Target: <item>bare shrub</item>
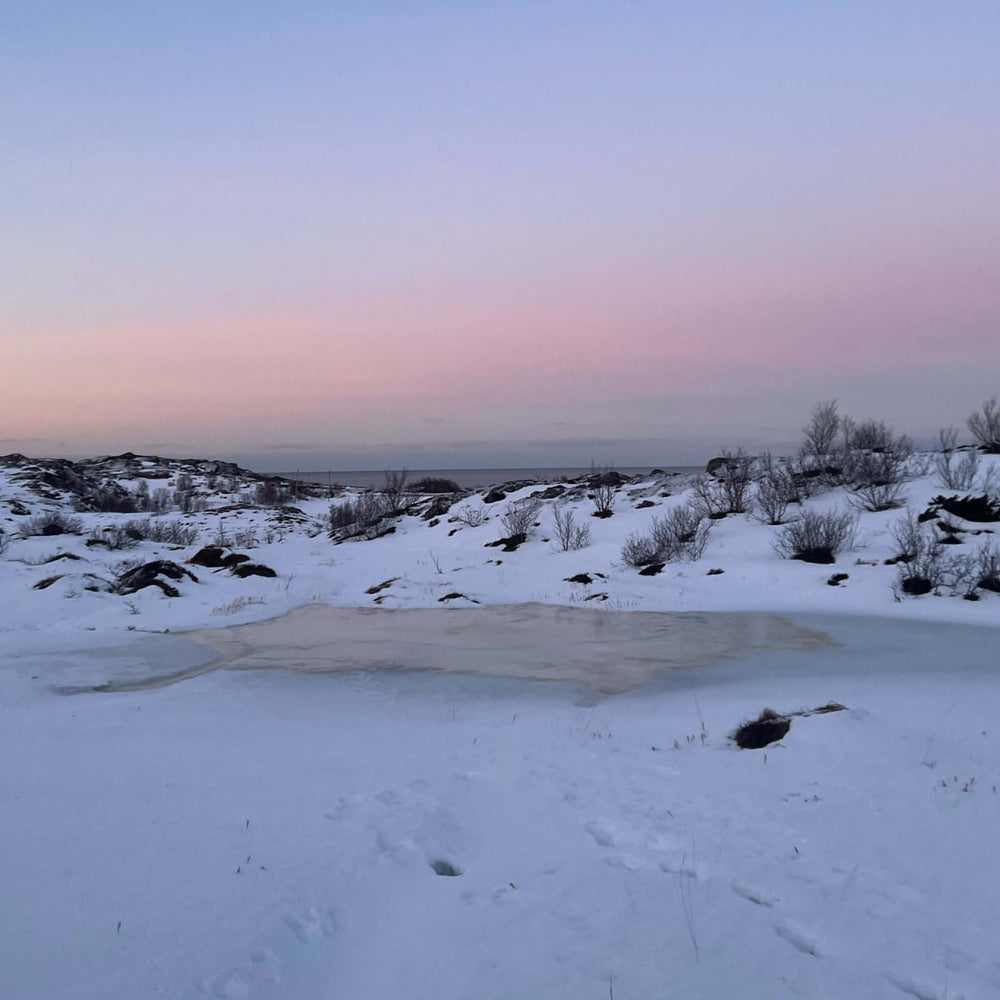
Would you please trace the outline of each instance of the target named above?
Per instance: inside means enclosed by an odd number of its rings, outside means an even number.
[[[124,523],[121,529],[137,541],[148,540],[156,543],[186,546],[194,544],[198,536],[198,531],[196,527],[184,524],[178,520],[155,519],[132,519]]]
[[[279,480],[268,479],[255,486],[252,502],[258,506],[271,507],[280,506],[290,503],[293,499],[292,491]]]
[[[724,518],[728,512],[728,503],[724,490],[719,482],[706,474],[699,474],[692,479],[691,484],[692,494],[691,503],[700,513],[703,517],[714,520]]]
[[[1000,551],[994,548],[992,543],[986,543],[977,551],[976,560],[977,586],[982,589],[996,593],[1000,593]]]
[[[594,506],[594,514],[599,517],[608,517],[612,515],[617,495],[617,488],[614,482],[609,479],[601,477],[592,489],[590,497]]]
[[[136,547],[140,540],[134,533],[128,531],[126,525],[119,524],[102,528],[94,527],[89,534],[87,545],[101,545],[113,551],[126,550]]]
[[[454,519],[461,523],[473,528],[481,526],[486,519],[486,510],[483,506],[475,507],[465,503],[454,516]]]
[[[332,536],[347,537],[363,534],[367,535],[378,534],[381,524],[396,509],[391,506],[389,500],[380,492],[365,492],[358,495],[354,502],[348,499],[339,504],[331,505],[328,515],[329,532]]]
[[[534,497],[528,497],[509,502],[502,518],[502,523],[507,536],[522,535],[526,537],[533,531],[535,520],[542,506],[542,502]]]
[[[840,417],[837,411],[837,404],[835,400],[825,401],[814,405],[809,423],[803,430],[804,437],[803,450],[806,455],[820,457],[831,454],[840,426]]]
[[[896,543],[895,554],[892,561],[899,563],[907,563],[913,561],[920,552],[925,543],[926,535],[922,525],[916,515],[911,511],[907,511],[906,515],[896,521],[890,529],[890,533]]]
[[[400,510],[404,505],[404,499],[407,494],[408,471],[404,468],[400,470],[384,470],[383,484],[379,491],[389,511]]]
[[[653,564],[677,561],[695,561],[703,555],[709,539],[711,521],[704,518],[699,508],[691,503],[673,508],[662,516],[653,518],[647,534],[633,533],[626,541],[622,550],[622,558],[626,565],[635,568]]]
[[[234,544],[236,548],[244,549],[253,548],[258,545],[258,534],[255,526],[251,525],[234,532]]]
[[[957,553],[941,560],[943,584],[948,587],[953,594],[960,595],[967,600],[978,600],[977,588],[979,579],[977,571],[977,561],[974,555],[966,553]]]
[[[799,502],[799,487],[789,466],[776,463],[769,452],[764,452],[759,459],[760,474],[756,484],[753,508],[756,518],[763,523],[779,525],[786,521],[788,508],[791,504]]]
[[[8,550],[10,542],[10,536],[0,527],[0,555],[3,555]]]
[[[735,453],[724,449],[720,455],[722,461],[715,471],[714,475],[721,490],[726,513],[731,514],[744,513],[748,509],[751,489],[754,478],[755,459],[744,452],[741,447]]]
[[[938,591],[945,581],[944,550],[938,540],[921,534],[917,551],[908,561],[898,563],[897,580],[893,587],[897,595],[919,596]]]
[[[553,512],[555,534],[560,551],[569,551],[582,549],[590,543],[590,527],[576,524],[573,510],[563,505],[554,507]]]
[[[859,509],[871,512],[882,512],[899,508],[904,505],[905,501],[901,483],[868,483],[856,488],[848,498],[848,502]]]
[[[81,535],[83,531],[83,524],[80,518],[57,511],[36,515],[21,522],[18,528],[19,533],[22,538],[37,536],[51,536],[65,534]]]
[[[996,454],[1000,453],[1000,401],[994,396],[982,404],[979,410],[970,415],[967,422],[967,426],[979,444],[987,453]]]
[[[963,450],[960,455],[956,455],[956,448],[958,432],[955,428],[942,428],[939,432],[940,451],[933,458],[933,468],[942,486],[954,490],[970,490],[974,488],[980,465],[980,453],[975,449]]]
[[[835,562],[838,553],[854,544],[857,526],[856,515],[850,512],[831,511],[826,513],[808,512],[800,518],[785,525],[773,544],[777,553],[784,558],[795,559],[811,563],[830,564]]]
[[[872,420],[862,421],[856,424],[845,417],[844,423],[850,428],[850,446],[852,450],[863,451],[883,451],[890,447],[894,439],[893,429],[883,422]]]
[[[460,492],[460,488],[458,484],[452,480],[446,478],[436,477],[426,477],[412,483],[409,490],[414,493],[425,494],[443,494]]]
[[[628,536],[622,548],[621,556],[624,564],[632,568],[639,568],[663,561],[661,557],[660,548],[651,535],[646,535],[636,532]]]

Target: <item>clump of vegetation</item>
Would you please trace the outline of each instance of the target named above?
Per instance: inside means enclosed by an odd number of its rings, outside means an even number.
[[[785,523],[789,506],[801,502],[801,488],[792,469],[786,464],[776,463],[769,452],[764,452],[758,460],[759,471],[753,505],[754,516],[761,522],[773,525],[779,525]]]
[[[756,719],[744,722],[734,731],[730,738],[742,749],[760,749],[780,740],[788,733],[792,720],[787,716],[779,714],[772,709],[766,707]]]
[[[508,537],[519,536],[528,537],[534,529],[535,521],[542,506],[542,502],[534,497],[528,497],[509,502],[502,518],[503,527]]]
[[[589,526],[576,524],[573,510],[563,505],[558,505],[553,508],[554,530],[559,551],[572,551],[584,548],[589,544],[591,536]]]
[[[36,515],[21,522],[18,530],[22,538],[37,536],[53,536],[65,534],[80,535],[83,531],[83,524],[81,518],[64,514],[58,511]]]
[[[954,428],[942,428],[939,432],[940,451],[934,456],[933,467],[943,487],[952,490],[965,491],[974,490],[980,467],[980,452],[975,448],[968,448],[959,452],[957,447],[958,431]]]
[[[853,545],[856,537],[857,520],[854,513],[835,511],[824,513],[809,512],[784,526],[774,544],[774,548],[782,557],[820,564],[833,564],[840,552]]]
[[[486,519],[486,511],[483,506],[475,507],[469,504],[464,504],[452,518],[460,523],[473,528],[481,526]]]
[[[970,415],[967,422],[967,426],[981,448],[989,454],[1000,454],[1000,401],[994,396],[982,404],[979,410]]]
[[[627,538],[622,550],[622,561],[634,569],[677,561],[695,561],[703,555],[709,538],[711,523],[704,515],[700,507],[693,503],[672,508],[667,514],[652,519],[647,533],[634,533]]]
[[[424,494],[440,494],[455,493],[460,491],[459,485],[452,480],[446,478],[434,477],[426,477],[412,483],[410,489],[413,493]]]

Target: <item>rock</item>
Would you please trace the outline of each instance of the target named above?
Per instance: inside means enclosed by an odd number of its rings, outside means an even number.
[[[492,504],[503,500],[506,498],[506,494],[502,491],[497,489],[492,490],[484,496],[484,503]]]
[[[219,546],[205,546],[192,556],[187,563],[202,566],[208,568],[218,568],[223,566],[223,548]]]
[[[276,572],[271,568],[265,565],[248,562],[243,562],[232,567],[232,573],[236,576],[242,578],[253,576],[272,578],[277,576]]]
[[[114,591],[119,594],[128,595],[150,586],[157,586],[168,596],[173,597],[180,596],[178,590],[159,577],[166,577],[172,580],[178,581],[186,577],[197,583],[197,577],[190,571],[174,562],[166,560],[155,560],[135,567],[119,575],[114,585]]]

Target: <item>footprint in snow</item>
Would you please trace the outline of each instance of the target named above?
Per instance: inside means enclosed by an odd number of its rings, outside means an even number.
[[[784,924],[779,924],[774,927],[777,935],[784,939],[794,948],[801,953],[817,957],[820,953],[817,944],[812,940],[802,933]]]
[[[287,914],[284,919],[286,925],[300,942],[307,944],[326,938],[332,937],[337,929],[337,921],[336,916],[332,910],[323,911],[315,907],[311,907],[302,914]]]
[[[773,908],[779,900],[770,897],[761,891],[756,889],[751,888],[735,881],[732,885],[733,892],[752,903],[769,908]]]

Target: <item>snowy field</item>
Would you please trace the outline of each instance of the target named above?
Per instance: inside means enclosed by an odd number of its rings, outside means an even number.
[[[78,513],[80,534],[20,537],[16,527],[30,515],[71,509],[68,498],[40,494],[8,468],[0,471],[0,518],[9,542],[0,560],[0,760],[0,995],[19,1000],[413,998],[881,997],[968,1000],[1000,996],[1000,736],[1000,596],[985,589],[974,602],[947,584],[922,597],[899,595],[893,528],[905,510],[860,514],[857,536],[832,566],[778,558],[772,545],[780,528],[738,514],[717,521],[701,557],[644,577],[621,560],[623,541],[689,495],[685,481],[651,477],[618,488],[612,518],[591,518],[587,492],[547,500],[528,539],[510,553],[493,546],[506,505],[551,484],[523,486],[490,505],[474,493],[453,506],[484,509],[481,525],[412,513],[381,538],[334,543],[323,528],[328,498],[296,499],[296,514],[252,506],[203,488],[203,509],[153,515],[195,529],[189,545],[146,540],[124,552],[85,542],[139,514]],[[834,703],[846,711],[792,716],[787,736],[762,750],[739,750],[728,736],[766,706],[787,714]],[[251,558],[277,575],[243,577],[188,562],[203,547],[240,533]],[[194,575],[124,595],[118,582],[133,564],[156,560],[183,565]],[[593,536],[581,550],[557,552],[550,521],[556,500],[576,511]],[[944,491],[929,472],[905,483],[906,502],[915,515]],[[977,553],[997,524],[954,522],[959,540],[948,551]],[[806,510],[844,508],[847,491],[831,488],[804,502]]]

